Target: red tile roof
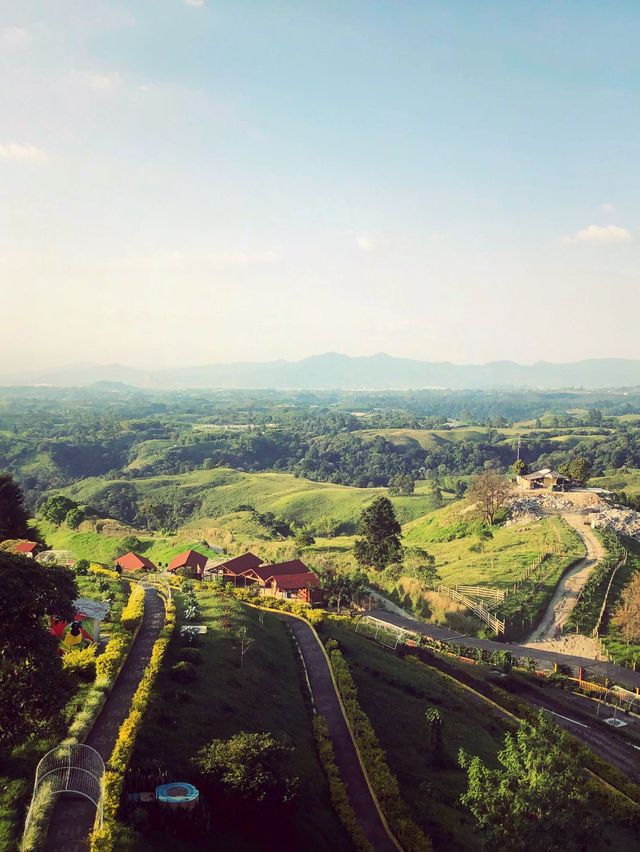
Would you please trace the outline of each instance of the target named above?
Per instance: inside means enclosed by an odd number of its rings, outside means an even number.
[[[300,560],[296,559],[291,561],[277,564],[267,565],[262,565],[249,569],[262,580],[266,580],[270,577],[274,576],[300,574],[304,574],[309,572],[309,568]]]
[[[301,573],[278,575],[268,578],[274,580],[276,588],[282,590],[292,590],[315,587],[319,586],[319,580],[316,574],[311,571],[306,573]]]
[[[23,541],[18,544],[14,546],[14,553],[33,553],[38,546],[38,542]]]
[[[145,569],[154,571],[157,570],[155,565],[148,559],[133,552],[130,552],[116,559],[116,565],[119,565],[123,570],[130,571],[135,571]]]
[[[192,567],[202,572],[208,560],[208,557],[192,549],[189,549],[179,554],[178,554],[169,562],[168,571],[173,571],[181,567]]]
[[[262,564],[263,560],[249,552],[240,556],[231,559],[215,567],[215,570],[223,569],[225,573],[238,575],[246,571],[256,568]]]

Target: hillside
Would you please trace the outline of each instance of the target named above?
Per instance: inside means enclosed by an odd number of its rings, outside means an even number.
[[[67,487],[63,493],[75,500],[98,508],[107,507],[120,494],[125,493],[127,500],[136,502],[150,497],[159,501],[175,499],[189,510],[182,523],[198,518],[216,518],[234,511],[240,506],[250,506],[261,512],[269,511],[286,520],[298,524],[316,525],[321,518],[329,518],[341,523],[355,524],[363,507],[379,494],[388,494],[385,488],[360,488],[315,482],[283,473],[249,473],[228,468],[218,468],[210,470],[196,470],[169,476],[158,476],[108,480],[101,477],[87,478]],[[423,515],[434,507],[428,483],[418,483],[415,495],[392,497],[400,522],[407,522]]]

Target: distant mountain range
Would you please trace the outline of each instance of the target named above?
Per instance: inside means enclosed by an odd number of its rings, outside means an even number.
[[[62,387],[87,386],[100,382],[151,389],[235,388],[242,389],[390,390],[436,388],[457,389],[514,388],[557,389],[564,388],[612,388],[640,386],[640,360],[612,359],[595,359],[563,364],[541,362],[531,365],[522,365],[509,361],[498,361],[480,365],[458,365],[447,362],[428,362],[394,357],[384,354],[360,357],[352,357],[335,353],[328,353],[295,361],[247,362],[154,370],[139,369],[118,364],[106,365],[85,364],[54,370],[36,372],[0,371],[0,386],[45,385]]]

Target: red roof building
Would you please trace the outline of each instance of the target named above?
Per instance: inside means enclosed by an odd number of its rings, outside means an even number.
[[[190,549],[176,555],[169,563],[167,570],[173,572],[180,568],[191,568],[195,570],[198,577],[202,576],[205,567],[208,560],[208,557],[194,550]]]
[[[218,574],[230,579],[236,579],[245,572],[258,567],[262,564],[263,560],[249,552],[248,553],[238,556],[207,569],[207,574]]]
[[[116,559],[116,567],[120,567],[124,571],[137,571],[141,570],[152,571],[156,571],[157,567],[148,559],[133,552],[130,552]]]
[[[21,541],[13,547],[13,552],[18,554],[22,554],[33,558],[38,547],[39,546],[37,542],[27,541]]]
[[[309,572],[308,567],[300,560],[296,559],[288,562],[269,565],[261,565],[242,572],[242,576],[250,580],[263,584],[270,578],[275,576],[284,575],[304,574]]]
[[[276,574],[267,579],[265,587],[265,593],[285,598],[296,598],[309,603],[321,602],[322,596],[319,587],[319,580],[316,574],[310,571],[302,573],[286,574]]]

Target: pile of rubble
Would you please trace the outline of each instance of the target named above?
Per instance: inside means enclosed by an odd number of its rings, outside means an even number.
[[[616,506],[607,506],[591,514],[591,526],[595,529],[601,528],[609,529],[617,533],[640,540],[640,513],[627,508]]]

